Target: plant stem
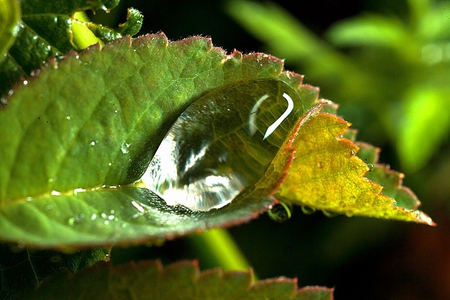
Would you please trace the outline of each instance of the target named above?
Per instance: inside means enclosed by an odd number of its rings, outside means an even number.
[[[246,258],[237,245],[228,231],[228,230],[220,228],[216,228],[204,232],[198,235],[193,235],[188,238],[189,242],[195,250],[202,258],[201,262],[203,266],[208,268],[217,267],[221,267],[224,271],[231,270],[249,270],[251,267]],[[253,279],[257,281],[257,276],[253,272]]]

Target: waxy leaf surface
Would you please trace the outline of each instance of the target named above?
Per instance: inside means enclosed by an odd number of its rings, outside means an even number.
[[[145,261],[137,263],[131,263],[115,267],[109,264],[104,264],[79,273],[70,278],[61,275],[43,284],[41,288],[26,295],[35,299],[50,299],[57,298],[64,294],[65,299],[81,299],[88,298],[92,295],[102,299],[125,299],[129,298],[140,299],[273,299],[320,300],[333,300],[333,288],[315,287],[298,288],[296,279],[280,278],[270,279],[252,282],[252,271],[230,271],[224,272],[219,269],[214,269],[200,272],[197,262],[179,262],[163,267],[159,261]]]
[[[281,178],[285,167],[282,163],[277,164],[262,185],[245,196],[245,201],[237,201],[223,209],[200,213],[168,206],[147,189],[133,185],[140,178],[168,129],[185,107],[205,93],[226,84],[260,78],[278,78],[296,89],[307,110],[317,101],[317,89],[301,84],[301,76],[283,72],[282,60],[263,54],[242,55],[237,52],[227,56],[223,50],[212,47],[210,40],[196,37],[169,43],[164,34],[143,36],[132,41],[128,38],[119,39],[101,48],[95,46],[79,54],[73,53],[59,61],[51,60],[40,70],[39,75],[19,85],[9,97],[5,98],[6,104],[0,112],[0,155],[4,162],[0,166],[0,225],[1,239],[7,241],[20,241],[26,245],[40,247],[75,247],[160,240],[215,226],[224,226],[246,221],[257,216],[274,201],[269,199],[262,200]]]

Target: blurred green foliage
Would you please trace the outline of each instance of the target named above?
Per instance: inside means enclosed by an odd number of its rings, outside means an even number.
[[[404,171],[414,171],[424,166],[439,147],[448,134],[450,123],[450,3],[421,0],[408,0],[408,14],[404,17],[383,15],[375,13],[362,13],[356,16],[336,22],[325,33],[326,41],[316,35],[281,7],[273,3],[261,3],[239,0],[229,1],[228,11],[240,24],[265,44],[269,52],[284,58],[308,76],[309,81],[322,88],[332,100],[342,105],[342,112],[349,121],[361,120],[358,129],[369,125],[368,132],[382,140],[386,136],[395,146]],[[381,135],[378,123],[383,126]]]

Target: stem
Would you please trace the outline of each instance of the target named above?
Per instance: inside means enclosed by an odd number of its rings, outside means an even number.
[[[189,236],[188,240],[197,253],[203,258],[202,264],[209,268],[214,267],[221,267],[224,271],[231,270],[249,270],[251,267],[244,255],[240,250],[238,246],[235,242],[232,237],[226,229],[216,228],[204,232],[198,235]],[[257,280],[257,276],[253,272],[253,280]]]

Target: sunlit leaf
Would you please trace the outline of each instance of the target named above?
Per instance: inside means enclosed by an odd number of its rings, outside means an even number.
[[[348,216],[362,216],[412,221],[433,225],[434,224],[429,217],[422,212],[413,209],[410,203],[406,202],[396,203],[394,199],[382,194],[382,186],[368,179],[364,176],[370,169],[367,164],[357,157],[358,147],[351,141],[340,136],[345,133],[350,124],[334,115],[319,113],[313,116],[301,126],[290,147],[296,148],[294,159],[287,175],[276,195],[279,199],[287,200],[295,204],[321,210],[327,213],[344,214]],[[396,188],[390,187],[385,191],[391,196],[395,196],[398,191],[406,191],[397,188],[402,185],[398,182]],[[385,171],[377,169],[375,178],[383,178],[381,174],[390,174]],[[406,208],[397,205],[406,203]]]
[[[33,299],[50,299],[57,298],[64,293],[64,299],[78,299],[94,295],[98,298],[105,299],[122,299],[132,297],[139,299],[270,299],[333,300],[333,288],[315,287],[297,288],[296,279],[281,278],[269,279],[256,282],[252,282],[252,271],[230,271],[224,272],[219,269],[214,269],[200,272],[197,262],[181,262],[163,267],[159,261],[145,261],[137,263],[132,263],[119,266],[104,264],[71,277],[59,276],[45,283],[36,291],[31,291],[23,297],[33,297]]]

